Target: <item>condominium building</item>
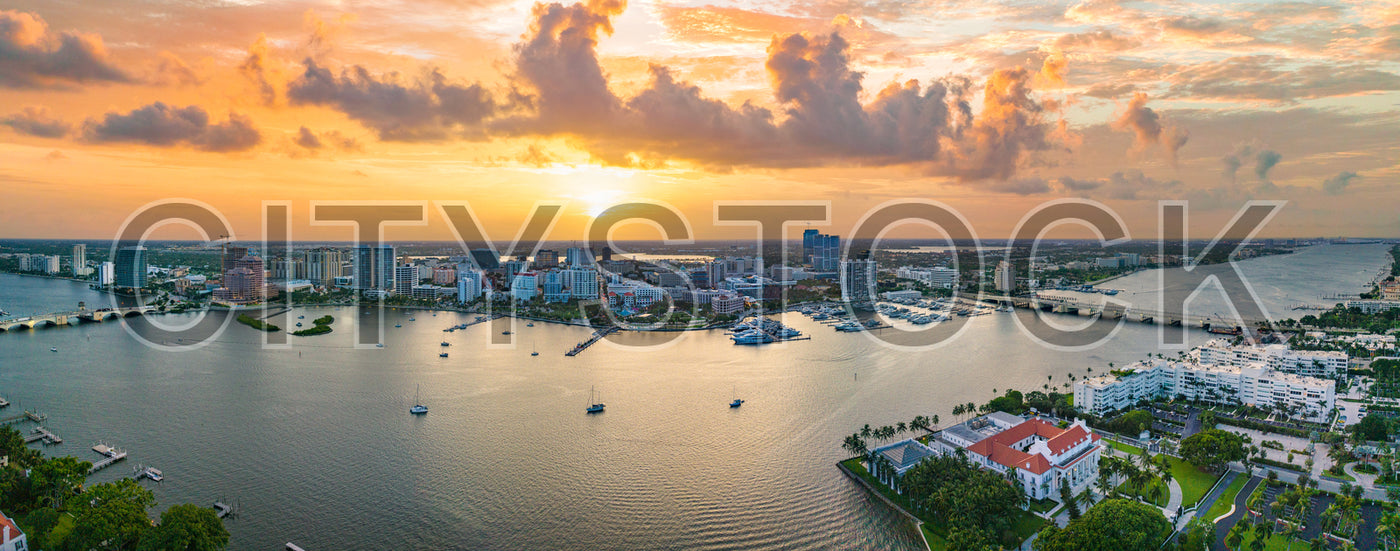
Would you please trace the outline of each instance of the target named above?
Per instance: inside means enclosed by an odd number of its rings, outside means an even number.
[[[73,276],[83,276],[88,274],[86,262],[86,244],[78,244],[73,247],[71,271]]]
[[[538,289],[538,278],[536,272],[521,272],[514,275],[511,281],[511,296],[518,301],[527,301],[532,299],[536,296]]]
[[[562,282],[572,298],[578,299],[589,300],[600,298],[600,288],[597,271],[587,268],[572,268],[561,271]]]
[[[390,290],[395,288],[395,248],[391,245],[381,245],[377,246],[361,245],[355,248],[354,264],[355,289],[362,291],[367,290]]]
[[[458,273],[457,280],[457,301],[464,303],[473,301],[481,296],[483,288],[484,273],[478,270],[463,270]]]
[[[404,296],[412,296],[413,288],[420,281],[417,267],[413,265],[404,265],[396,266],[393,271],[393,289],[396,294]]]
[[[994,285],[996,290],[1003,292],[1010,292],[1015,290],[1015,272],[1012,264],[1004,260],[999,262],[994,271]]]
[[[951,288],[957,286],[958,276],[957,270],[945,267],[920,268],[907,266],[898,268],[895,274],[897,278],[915,280],[932,287]]]
[[[116,253],[114,261],[114,279],[112,285],[119,288],[141,288],[146,285],[148,268],[146,258],[146,248],[139,246],[121,247]]]
[[[725,293],[715,296],[710,299],[710,304],[715,314],[721,315],[734,314],[743,311],[746,305],[746,301],[744,297],[734,294]]]
[[[1346,373],[1349,358],[1346,353],[1338,351],[1321,351],[1293,350],[1283,344],[1235,346],[1225,339],[1215,339],[1192,351],[1193,355],[1203,364],[1246,366],[1261,364],[1270,369],[1282,372],[1312,377],[1333,378]]]
[[[1138,362],[1107,375],[1079,380],[1075,385],[1075,405],[1082,411],[1099,415],[1130,408],[1142,400],[1165,399],[1183,399],[1223,405],[1246,405],[1276,410],[1293,417],[1317,422],[1324,421],[1335,406],[1335,381],[1286,373],[1270,369],[1263,363],[1231,365],[1197,363],[1194,358],[1186,361],[1156,359]]]
[[[874,299],[873,295],[876,277],[876,262],[872,260],[849,260],[841,263],[840,276],[841,299],[846,302],[870,302]]]
[[[317,285],[324,287],[329,287],[333,285],[336,278],[347,275],[344,270],[345,254],[340,250],[328,248],[317,248],[305,252],[305,277]]]
[[[97,281],[100,286],[106,286],[113,285],[115,280],[115,266],[113,262],[109,261],[103,261],[98,268],[98,276]]]

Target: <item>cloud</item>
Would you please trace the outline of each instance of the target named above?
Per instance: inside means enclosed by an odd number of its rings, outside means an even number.
[[[1178,180],[1163,181],[1148,176],[1137,170],[1117,171],[1107,178],[1087,179],[1077,179],[1064,176],[1051,182],[1052,189],[1072,195],[1098,195],[1113,199],[1128,200],[1143,198],[1161,197],[1178,193],[1182,183]]]
[[[680,80],[671,68],[653,64],[649,84],[629,99],[617,96],[597,59],[598,36],[612,32],[611,18],[621,12],[622,3],[598,1],[588,4],[536,4],[529,33],[515,46],[512,84],[520,93],[514,104],[524,108],[491,123],[492,131],[513,136],[568,135],[598,160],[607,164],[650,165],[678,159],[724,170],[737,166],[800,167],[851,164],[867,166],[910,165],[929,175],[950,176],[962,181],[1009,180],[1028,155],[1048,148],[1049,125],[1042,120],[1043,107],[1032,93],[1033,72],[1018,67],[996,71],[985,81],[981,111],[974,113],[975,84],[966,77],[949,77],[924,83],[914,80],[892,83],[879,90],[867,104],[861,104],[864,75],[851,67],[850,44],[840,32],[819,34],[797,33],[771,37],[765,66],[780,114],[748,103],[734,106],[706,97],[696,85]]]
[[[1056,49],[1068,51],[1082,51],[1086,50],[1108,52],[1119,52],[1137,47],[1141,43],[1137,40],[1117,34],[1107,28],[1093,31],[1081,33],[1069,33],[1059,36],[1053,43]]]
[[[1324,193],[1328,195],[1341,195],[1354,179],[1360,178],[1356,172],[1348,171],[1344,171],[1334,176],[1325,180],[1322,187]]]
[[[123,142],[165,147],[188,145],[204,151],[219,152],[247,151],[261,142],[261,134],[246,116],[230,113],[228,121],[211,125],[208,113],[198,105],[178,108],[157,102],[124,114],[109,112],[100,119],[88,119],[83,128],[84,139],[94,142]]]
[[[497,110],[490,93],[479,84],[465,85],[451,83],[436,67],[423,77],[407,83],[397,72],[377,76],[358,65],[345,69],[338,75],[309,58],[304,61],[305,72],[288,86],[287,95],[291,103],[298,105],[320,105],[334,108],[375,131],[381,140],[392,141],[438,140],[453,136],[476,139],[483,136],[482,123]]]
[[[1304,64],[1298,60],[1264,55],[1251,55],[1206,62],[1174,68],[1165,78],[1170,87],[1166,96],[1206,100],[1258,101],[1276,103],[1296,102],[1300,100],[1400,90],[1400,75],[1380,69],[1369,63],[1342,63],[1336,62]]]
[[[157,66],[155,76],[151,79],[156,83],[168,85],[191,86],[202,84],[206,80],[190,67],[179,57],[169,51],[162,51],[159,55],[160,60]]]
[[[1258,152],[1256,159],[1255,171],[1256,177],[1260,180],[1265,180],[1269,172],[1276,164],[1282,160],[1282,155],[1272,150],[1263,150]]]
[[[276,105],[278,96],[277,89],[274,83],[276,78],[270,61],[271,57],[266,35],[261,33],[258,38],[250,47],[244,60],[239,66],[239,72],[250,82],[254,85],[261,102],[265,105]]]
[[[989,190],[1006,193],[1011,193],[1019,195],[1028,195],[1045,193],[1051,190],[1049,183],[1042,178],[1033,177],[992,182],[988,187]]]
[[[538,144],[530,144],[526,149],[516,156],[515,160],[523,164],[536,167],[548,167],[559,160]]]
[[[1175,166],[1178,151],[1189,140],[1189,132],[1183,129],[1164,125],[1159,114],[1147,106],[1148,98],[1147,94],[1139,91],[1135,93],[1125,108],[1112,123],[1112,127],[1116,130],[1134,133],[1134,147],[1142,152],[1153,146],[1160,145],[1170,162]]]
[[[99,35],[70,32],[53,33],[49,30],[44,20],[37,15],[5,9],[0,14],[0,87],[17,88],[59,88],[81,83],[102,82],[129,82],[131,78],[112,63]]]
[[[318,135],[306,126],[301,126],[292,141],[297,146],[312,152],[318,151],[328,147],[334,147],[344,150],[360,150],[360,144],[353,138],[345,136],[340,132],[335,130],[324,131]]]
[[[17,132],[27,135],[46,138],[60,138],[65,136],[71,131],[71,124],[53,117],[47,107],[40,106],[38,107],[26,107],[19,112],[0,119],[0,125],[8,126]]]

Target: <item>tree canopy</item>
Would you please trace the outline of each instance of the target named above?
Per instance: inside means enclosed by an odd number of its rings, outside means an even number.
[[[141,540],[138,551],[219,551],[225,548],[229,539],[229,534],[222,522],[211,509],[190,504],[184,504],[173,507],[161,514],[160,524],[150,530]]]
[[[1243,436],[1219,429],[1208,429],[1181,440],[1179,452],[1186,461],[1198,467],[1219,470],[1232,461],[1238,461],[1246,458],[1246,453]]]
[[[1071,520],[1066,527],[1048,526],[1040,532],[1033,547],[1038,551],[1155,551],[1170,531],[1170,523],[1157,508],[1140,502],[1123,499],[1109,499],[1098,504],[1077,519]]]
[[[977,468],[960,455],[947,455],[927,459],[905,472],[901,479],[901,484],[915,506],[927,511],[948,525],[950,531],[968,531],[958,537],[971,542],[982,541],[1012,544],[1007,538],[1024,496],[1019,488],[1007,483],[1005,478],[993,472]]]

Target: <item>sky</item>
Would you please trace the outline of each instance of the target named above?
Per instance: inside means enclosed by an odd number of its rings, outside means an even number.
[[[292,201],[297,239],[350,239],[347,228],[310,225],[311,201],[442,201],[470,203],[494,239],[513,237],[537,201],[567,204],[549,239],[580,238],[591,216],[619,201],[659,201],[682,211],[699,239],[744,237],[754,229],[714,224],[714,201],[816,201],[832,205],[827,232],[844,233],[877,204],[906,199],[942,201],[962,214],[982,238],[1005,237],[1037,204],[1076,197],[1105,203],[1121,215],[1133,238],[1156,238],[1158,200],[1189,200],[1192,237],[1210,238],[1249,200],[1287,201],[1263,236],[1399,236],[1400,227],[1400,0],[1295,2],[1077,1],[622,1],[543,3],[496,0],[103,0],[11,0],[0,9],[0,235],[11,238],[108,238],[141,205],[179,197],[207,202],[231,221],[239,239],[260,237],[262,201]],[[424,226],[390,229],[390,239],[452,239],[440,216]],[[659,238],[655,228],[637,224],[618,230],[620,239]],[[894,232],[905,237],[937,236],[912,224]]]

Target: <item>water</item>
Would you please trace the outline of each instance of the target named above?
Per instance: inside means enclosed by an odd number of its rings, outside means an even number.
[[[471,320],[472,315],[388,312],[385,349],[350,349],[354,308],[296,310],[275,321],[285,328],[328,312],[337,317],[335,334],[295,340],[293,350],[262,350],[257,332],[235,323],[208,348],[178,353],[145,349],[112,322],[0,334],[0,393],[16,403],[5,414],[36,407],[50,415],[48,425],[67,442],[46,452],[97,458],[87,447],[101,440],[131,451],[128,461],[92,477],[111,481],[139,462],[163,469],[167,482],[152,487],[163,507],[183,502],[238,501],[242,515],[229,523],[232,550],[276,549],[289,540],[309,549],[830,549],[917,549],[917,537],[910,526],[838,472],[841,439],[863,424],[882,425],[933,413],[950,422],[953,404],[990,399],[994,389],[1033,389],[1153,353],[1156,327],[1128,323],[1106,347],[1087,352],[1054,352],[1034,347],[1005,312],[968,319],[969,329],[946,347],[924,353],[888,350],[861,334],[840,333],[796,314],[783,318],[813,339],[763,347],[735,347],[719,332],[693,333],[657,349],[624,348],[605,341],[570,359],[562,353],[589,334],[586,329],[539,323],[516,326],[516,348],[488,348],[484,343],[498,331],[486,323],[449,334],[441,329]],[[632,345],[659,345],[675,335],[627,333],[620,340]],[[596,386],[608,408],[602,415],[584,415],[590,387]],[[432,413],[408,415],[418,384]],[[0,304],[15,303],[13,279],[0,279]],[[726,407],[736,393],[747,402],[738,410]],[[443,339],[451,342],[449,359],[438,358]],[[1193,343],[1209,336],[1192,331]]]
[[[108,293],[96,291],[89,288],[87,283],[64,279],[8,274],[0,274],[0,309],[9,313],[0,319],[6,319],[77,310],[79,303],[83,302],[89,310],[112,306],[112,298]],[[134,304],[134,299],[129,297],[117,297],[120,305],[125,306]]]
[[[1293,309],[1298,306],[1331,308],[1339,300],[1323,298],[1338,295],[1351,295],[1370,290],[1373,280],[1381,269],[1389,264],[1389,244],[1359,244],[1355,245],[1320,245],[1301,248],[1291,254],[1260,257],[1237,262],[1245,281],[1249,283],[1270,318],[1278,320],[1319,313],[1317,309]],[[1120,293],[1111,298],[1149,309],[1156,309],[1159,295],[1162,291],[1161,271],[1153,268],[1100,284],[1098,288],[1121,289]],[[1230,316],[1226,297],[1214,286],[1206,286],[1204,291],[1187,305],[1191,313],[1208,316]],[[1052,291],[1048,293],[1080,297],[1089,300],[1102,300],[1101,295],[1064,291]],[[1196,269],[1214,273],[1231,269],[1228,264],[1202,266]],[[1165,290],[1168,297],[1184,296],[1193,290],[1182,287]],[[1176,310],[1169,302],[1168,310]]]

